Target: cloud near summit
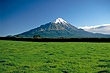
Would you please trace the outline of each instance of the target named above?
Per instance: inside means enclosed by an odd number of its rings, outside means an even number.
[[[102,25],[90,26],[80,27],[78,28],[84,29],[84,30],[89,32],[96,33],[106,34],[110,34],[110,24],[104,24]]]

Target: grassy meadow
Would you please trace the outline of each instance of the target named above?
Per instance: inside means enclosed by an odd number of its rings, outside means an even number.
[[[30,42],[18,41],[14,41],[0,40],[0,73],[99,73],[103,72],[108,73],[110,72],[110,43],[86,42]]]

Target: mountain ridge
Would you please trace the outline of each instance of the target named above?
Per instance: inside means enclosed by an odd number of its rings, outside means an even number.
[[[15,35],[15,36],[19,35],[21,37],[33,37],[35,35],[40,35],[42,37],[110,37],[110,35],[106,35],[102,34],[93,33],[85,31],[82,29],[76,28],[78,27],[73,26],[65,21],[61,18],[57,18],[59,19],[56,19],[56,21],[47,23],[48,24],[42,25],[41,26],[30,30],[22,33],[20,34]]]

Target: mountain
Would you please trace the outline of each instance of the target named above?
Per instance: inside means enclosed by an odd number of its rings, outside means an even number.
[[[86,27],[88,26],[84,27],[78,27],[85,30],[86,31],[94,33],[99,33],[106,34],[110,35],[110,24],[104,24],[102,25],[92,26],[90,26]]]
[[[93,33],[82,30],[84,29],[80,29],[76,27],[75,27],[68,23],[64,20],[62,18],[58,18],[58,19],[55,20],[57,21],[50,22],[44,25],[41,25],[41,26],[30,30],[20,34],[17,34],[21,37],[33,37],[35,35],[40,35],[42,37],[110,37],[110,35],[98,34]],[[17,36],[16,34],[15,36]]]

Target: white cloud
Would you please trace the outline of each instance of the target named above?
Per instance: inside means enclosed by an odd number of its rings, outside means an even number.
[[[99,33],[106,34],[110,34],[110,24],[104,24],[102,25],[90,26],[80,27],[78,28],[84,29],[86,31],[94,33]]]

